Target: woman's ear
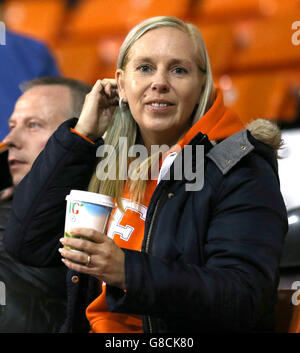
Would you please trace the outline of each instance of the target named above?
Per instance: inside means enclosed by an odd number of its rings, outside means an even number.
[[[125,74],[123,70],[121,69],[117,69],[116,72],[115,77],[118,89],[119,97],[122,97],[124,101],[126,101],[125,86],[125,82],[124,78]]]

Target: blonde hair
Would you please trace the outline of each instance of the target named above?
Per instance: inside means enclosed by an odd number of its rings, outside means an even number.
[[[200,100],[196,111],[194,115],[193,123],[201,118],[211,106],[213,97],[213,79],[209,60],[206,48],[199,29],[194,25],[183,21],[175,17],[163,16],[159,16],[145,20],[133,28],[128,34],[121,46],[117,65],[117,69],[125,69],[127,63],[129,50],[135,42],[147,32],[156,28],[163,27],[175,27],[189,34],[195,46],[197,63],[199,69],[205,77]],[[130,147],[136,143],[138,127],[128,107],[122,109],[118,107],[116,110],[112,125],[108,128],[105,139],[105,144],[112,145],[117,156],[117,160],[115,160],[115,154],[113,153],[107,157],[112,163],[116,163],[117,173],[117,177],[119,172],[118,168],[128,168],[127,161],[128,151]],[[121,199],[124,189],[126,181],[120,179],[114,180],[107,179],[100,182],[95,172],[89,184],[89,191],[102,193],[114,197],[120,209],[123,210]],[[141,176],[136,180],[128,180],[131,198],[133,201],[142,202],[144,195],[147,185],[147,181],[145,177],[148,174],[149,168],[156,160],[150,156],[137,167]],[[124,136],[127,137],[127,156],[124,150],[120,154],[119,147],[119,138]]]

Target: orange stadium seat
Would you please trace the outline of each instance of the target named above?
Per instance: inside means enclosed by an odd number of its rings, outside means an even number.
[[[121,46],[126,34],[124,33],[123,35],[107,36],[100,36],[98,41],[97,50],[100,62],[99,73],[100,71],[100,78],[114,78],[116,69],[119,52]]]
[[[281,116],[283,121],[289,124],[295,122],[295,119],[297,119],[297,112],[299,115],[300,92],[300,66],[291,70],[287,70],[283,72],[285,79],[288,84],[289,90],[288,88],[288,93],[284,98],[281,105],[281,108],[278,114],[280,118]]]
[[[289,18],[278,18],[266,21],[258,20],[240,23],[235,25],[235,36],[236,50],[232,62],[231,70],[251,70],[255,69],[286,68],[300,65],[300,52],[299,45],[294,44],[292,38],[295,31],[291,30],[293,21]],[[300,40],[300,35],[297,36]]]
[[[291,0],[287,1],[277,0],[273,0],[274,4],[273,3],[273,8],[272,12],[270,9],[269,14],[270,16],[275,18],[288,18],[296,20],[299,20],[300,6],[300,1],[298,0]]]
[[[293,309],[293,311],[289,327],[288,332],[291,333],[300,333],[300,308],[299,306],[295,306]]]
[[[222,21],[222,22],[249,18],[270,17],[274,16],[279,17],[284,17],[299,14],[300,4],[299,0],[291,0],[287,1],[277,0],[245,0],[241,1],[231,0],[199,0],[194,2],[193,6],[191,8],[191,16],[202,20],[210,22]]]
[[[247,123],[256,118],[266,118],[278,121],[279,117],[283,120],[291,119],[292,117],[286,117],[284,106],[287,98],[291,98],[292,90],[291,83],[286,77],[286,73],[280,72],[270,72],[262,73],[250,73],[239,75],[223,75],[216,80],[217,85],[223,90],[225,104],[237,112],[244,123]],[[295,96],[294,101],[297,99]]]
[[[261,5],[260,7],[261,0],[246,0],[242,1],[228,0],[199,0],[195,3],[193,11],[195,16],[207,21],[226,21],[238,18],[257,16],[261,15]]]
[[[85,41],[73,39],[69,41],[64,41],[52,47],[59,67],[61,71],[64,76],[80,80],[92,84],[95,82],[99,74],[100,61],[97,50],[97,41],[92,40],[90,41]]]
[[[58,0],[8,0],[5,2],[4,15],[4,20],[9,28],[14,31],[29,35],[49,43],[53,42],[61,29],[66,11],[66,6],[64,1]]]
[[[231,25],[225,24],[217,25],[219,24],[208,25],[204,25],[200,23],[194,22],[199,29],[203,37],[208,53],[213,73],[218,75],[224,73],[229,69],[233,54],[234,50],[234,43],[233,30]]]
[[[147,0],[143,1],[137,0],[129,0],[130,5],[129,12],[127,16],[127,24],[129,28],[133,27],[135,25],[145,19],[150,17],[164,15],[173,16],[178,17],[184,19],[188,14],[192,0],[178,0],[174,1],[164,0]]]
[[[95,83],[96,79],[113,78],[115,74],[119,50],[126,34],[122,35],[104,35],[89,39],[87,38],[84,40],[80,37],[63,38],[60,42],[55,44],[52,48],[63,74],[66,76],[82,80],[91,84]]]
[[[164,0],[147,0],[143,1],[137,0],[86,0],[81,2],[77,8],[73,12],[67,26],[67,34],[86,36],[105,34],[113,35],[125,31],[144,19],[154,16],[161,15],[168,15],[180,17],[184,17],[188,12],[190,0],[178,0],[174,1]]]
[[[278,289],[278,297],[276,309],[276,331],[279,333],[300,333],[300,305],[294,305],[292,302],[292,297],[295,291],[290,289]]]

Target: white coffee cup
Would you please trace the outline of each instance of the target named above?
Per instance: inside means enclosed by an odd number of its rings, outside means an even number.
[[[70,233],[71,228],[90,228],[105,234],[110,214],[114,206],[113,198],[106,195],[78,190],[71,190],[70,194],[66,196],[67,203],[66,208],[65,226],[64,237],[73,237]]]

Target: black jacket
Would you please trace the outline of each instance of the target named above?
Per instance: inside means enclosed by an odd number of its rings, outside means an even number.
[[[12,200],[0,201],[0,281],[4,283],[5,287],[5,305],[0,306],[0,333],[49,333],[58,332],[64,320],[66,313],[66,294],[65,281],[66,271],[63,265],[49,268],[39,268],[22,264],[13,259],[5,250],[3,244],[3,235],[10,211]]]
[[[143,315],[144,332],[252,331],[272,330],[274,323],[274,310],[278,280],[278,268],[284,236],[287,230],[286,210],[279,189],[275,153],[270,147],[255,139],[245,130],[223,141],[213,148],[207,137],[199,133],[191,142],[192,146],[203,145],[205,149],[205,162],[204,185],[200,191],[186,191],[187,180],[172,180],[172,166],[170,180],[160,182],[153,195],[147,212],[144,242],[141,252],[125,249],[126,293],[114,286],[107,286],[107,300],[110,311]],[[8,251],[22,262],[40,266],[49,266],[60,262],[58,239],[63,235],[65,211],[65,197],[71,189],[86,189],[95,166],[97,146],[104,142],[100,139],[94,146],[69,130],[77,121],[73,119],[63,124],[49,140],[45,149],[37,159],[31,171],[16,190],[12,215],[5,235],[5,245]],[[88,331],[84,309],[97,295],[95,279],[69,271],[67,276],[68,296],[68,315],[62,331]],[[182,160],[189,167],[193,167],[196,162],[194,153],[191,161]],[[24,194],[31,200],[25,205],[19,202]]]

